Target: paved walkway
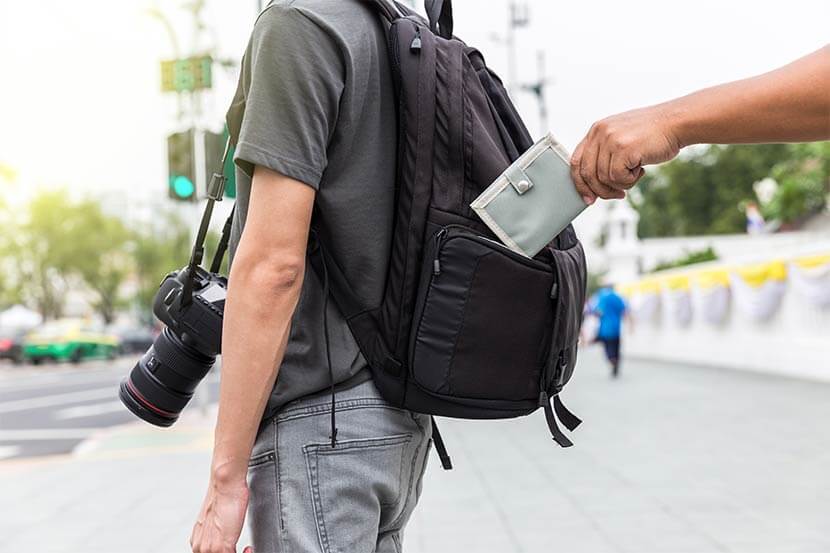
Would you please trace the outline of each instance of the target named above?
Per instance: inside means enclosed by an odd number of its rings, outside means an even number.
[[[596,350],[583,352],[577,375],[565,394],[569,406],[587,421],[574,435],[576,447],[560,451],[547,437],[542,414],[515,421],[493,422],[443,421],[442,428],[457,469],[445,474],[434,457],[427,472],[422,503],[406,535],[407,553],[594,553],[617,552],[648,553],[830,553],[830,386],[736,372],[638,362],[627,363],[621,381],[609,380]],[[179,553],[187,551],[187,539],[204,491],[209,460],[210,422],[194,413],[165,433],[140,424],[112,430],[83,445],[73,456],[0,462],[0,553],[53,553]]]

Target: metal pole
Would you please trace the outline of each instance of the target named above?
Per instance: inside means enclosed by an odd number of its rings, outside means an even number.
[[[508,26],[506,36],[506,43],[508,58],[508,93],[512,98],[515,94],[517,83],[515,40],[515,23],[514,25],[517,5],[511,0],[509,7],[509,15]]]
[[[537,59],[539,79],[538,97],[541,131],[543,135],[549,131],[548,122],[547,96],[546,94],[547,86],[546,63],[544,50],[539,50],[537,54]]]
[[[529,17],[527,4],[523,2],[521,4],[513,0],[509,4],[509,13],[507,34],[505,40],[508,52],[508,93],[512,96],[516,93],[517,87],[517,67],[516,34],[516,29],[527,26],[529,22]]]

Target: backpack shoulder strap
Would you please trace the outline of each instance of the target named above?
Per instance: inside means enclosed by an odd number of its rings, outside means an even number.
[[[451,0],[425,0],[425,6],[431,30],[435,34],[448,40],[452,38],[453,32],[453,21],[452,4]]]
[[[377,12],[385,19],[391,22],[402,17],[397,4],[386,0],[362,0],[364,4],[366,4]]]

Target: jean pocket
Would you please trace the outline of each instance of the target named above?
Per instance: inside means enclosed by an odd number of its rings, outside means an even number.
[[[321,547],[324,553],[360,550],[374,531],[375,539],[379,528],[390,527],[401,515],[406,506],[414,467],[411,452],[413,434],[402,434],[384,437],[341,441],[333,449],[329,443],[305,445],[304,449],[316,523]]]
[[[277,541],[282,523],[277,527],[277,522],[280,518],[278,503],[276,466],[276,456],[273,450],[260,453],[255,453],[248,462],[248,472],[247,479],[250,492],[248,510],[248,523],[250,527],[252,543],[255,551],[277,551]]]
[[[274,453],[270,451],[267,451],[253,456],[249,459],[248,468],[251,469],[274,461],[275,457]]]

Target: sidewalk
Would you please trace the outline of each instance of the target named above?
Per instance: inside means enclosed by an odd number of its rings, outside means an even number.
[[[479,422],[444,420],[440,424],[457,469],[445,474],[434,456],[430,460],[422,501],[405,537],[406,553],[594,553],[617,552],[648,553],[827,553],[830,549],[830,470],[830,385],[737,372],[636,362],[625,364],[621,381],[609,380],[597,350],[583,351],[577,375],[565,394],[568,405],[587,422],[573,435],[576,447],[562,451],[549,440],[542,414],[515,421]],[[212,420],[192,410],[172,430],[161,432],[139,422],[98,435],[70,456],[0,463],[0,553],[180,553],[188,551],[187,540],[204,492],[210,455]]]

